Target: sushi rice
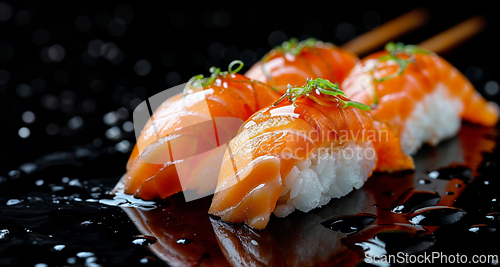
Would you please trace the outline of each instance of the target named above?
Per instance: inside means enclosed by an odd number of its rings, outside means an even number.
[[[411,155],[415,154],[420,147],[425,143],[432,145],[436,145],[443,140],[455,136],[459,131],[461,124],[461,114],[463,110],[463,104],[460,98],[452,96],[449,92],[450,89],[440,82],[431,94],[426,95],[416,104],[415,108],[406,120],[404,128],[401,133],[400,139],[402,148],[405,153]]]
[[[273,212],[277,217],[285,217],[297,209],[304,212],[320,207],[326,204],[333,198],[339,198],[348,194],[354,189],[359,189],[369,177],[377,162],[377,156],[371,142],[360,142],[348,141],[340,149],[336,148],[316,149],[307,159],[297,162],[284,180],[280,197],[277,202],[277,205]]]

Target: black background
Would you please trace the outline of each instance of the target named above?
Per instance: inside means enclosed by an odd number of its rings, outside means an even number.
[[[62,208],[52,200],[74,195],[84,199],[103,197],[125,170],[125,164],[135,140],[134,133],[125,130],[132,120],[133,108],[143,100],[172,86],[183,83],[196,74],[207,74],[210,66],[225,68],[235,58],[245,62],[244,72],[273,47],[292,37],[302,38],[313,37],[339,45],[379,25],[415,8],[424,7],[430,12],[430,19],[425,26],[396,40],[411,44],[418,43],[475,15],[484,15],[488,24],[484,31],[443,56],[467,76],[481,94],[490,100],[499,101],[499,94],[489,95],[485,93],[485,84],[498,85],[500,74],[498,47],[499,18],[493,6],[470,3],[450,6],[419,5],[415,2],[400,2],[395,5],[381,6],[377,3],[366,4],[360,2],[323,4],[319,3],[244,4],[230,3],[194,3],[182,5],[166,3],[109,4],[102,1],[96,4],[49,3],[10,1],[0,1],[0,92],[0,229],[10,229],[10,234],[2,241],[9,246],[0,247],[0,263],[15,263],[33,266],[38,261],[63,265],[79,251],[101,251],[100,260],[108,265],[134,265],[149,252],[145,248],[137,249],[130,241],[132,234],[138,234],[134,226],[118,208],[114,210],[71,202]],[[84,186],[68,186],[63,177],[79,180]],[[80,223],[87,220],[103,222],[85,229]],[[26,163],[33,163],[41,172],[29,174]],[[68,245],[63,254],[52,249],[59,244]],[[36,195],[42,199],[40,208],[30,202]],[[10,199],[22,199],[19,205],[3,205]],[[99,43],[108,45],[97,51],[93,45]],[[43,186],[34,186],[41,178],[46,182]],[[65,189],[52,193],[62,182]],[[34,121],[29,120],[28,110],[36,116]],[[24,212],[18,211],[21,204],[26,208]],[[26,234],[26,226],[32,230],[32,234]],[[48,234],[59,238],[52,242]],[[30,136],[20,137],[27,130]],[[58,52],[63,47],[64,57]],[[43,245],[34,245],[33,239]]]
[[[485,82],[498,80],[500,72],[498,65],[498,17],[493,7],[485,5],[458,5],[442,7],[430,5],[402,4],[387,6],[375,4],[347,3],[326,5],[317,3],[301,4],[253,4],[217,3],[180,5],[167,3],[137,4],[104,4],[82,5],[66,3],[38,4],[34,3],[7,2],[11,10],[10,20],[0,22],[0,69],[9,73],[0,83],[1,141],[0,170],[4,173],[27,161],[31,161],[51,151],[68,150],[73,146],[91,143],[98,137],[106,145],[112,145],[120,140],[108,140],[104,134],[110,126],[103,123],[103,116],[124,106],[129,112],[129,116],[118,122],[118,126],[131,118],[130,114],[139,101],[177,84],[185,82],[194,75],[202,73],[206,75],[210,66],[215,65],[224,69],[230,61],[241,58],[246,64],[244,72],[268,50],[288,38],[295,37],[300,39],[313,37],[339,45],[379,24],[418,7],[425,7],[430,13],[430,20],[425,26],[396,40],[408,43],[418,43],[474,15],[485,15],[488,25],[484,31],[444,56],[470,79],[483,95]],[[123,60],[115,65],[101,55],[94,59],[85,54],[92,40],[100,40],[104,43],[113,42],[123,53]],[[41,55],[44,50],[58,44],[64,48],[66,56],[59,62],[44,62]],[[138,75],[134,69],[135,63],[144,59],[150,63],[151,71],[144,76]],[[37,117],[32,124],[23,123],[22,114],[31,110]],[[82,126],[75,129],[68,128],[68,121],[76,116],[81,117]],[[90,23],[83,33],[77,26],[77,19],[83,15]],[[29,96],[21,96],[17,90],[20,84],[30,85]],[[113,30],[113,21],[116,17],[125,26],[124,32]],[[54,109],[46,109],[43,104],[50,97],[58,103]],[[29,138],[21,138],[18,133],[21,127],[27,127],[30,132]],[[134,144],[134,136],[122,130],[122,137]],[[48,124],[59,131],[47,134]],[[45,35],[35,33],[41,28]],[[341,31],[342,25],[349,31]],[[496,97],[486,96],[496,101]]]

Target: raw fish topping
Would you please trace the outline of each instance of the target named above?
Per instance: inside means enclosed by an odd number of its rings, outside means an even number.
[[[194,76],[188,81],[188,85],[191,85],[205,87],[213,83],[218,76],[224,76],[228,74],[233,74],[237,73],[243,68],[244,64],[241,60],[235,60],[230,63],[228,67],[228,71],[222,72],[221,69],[214,66],[212,66],[209,70],[211,74],[209,77],[204,77],[204,75],[203,74],[199,74]],[[183,96],[187,96],[186,95],[188,91],[187,85],[183,92]],[[232,69],[236,66],[234,65],[239,65],[234,69]]]
[[[378,83],[401,75],[408,65],[409,64],[415,61],[415,53],[431,54],[431,52],[427,50],[420,48],[415,45],[405,45],[400,42],[397,43],[391,42],[385,45],[385,49],[389,54],[382,56],[378,58],[377,63],[384,62],[390,60],[394,61],[399,67],[397,72],[387,76],[375,79]],[[375,64],[374,68],[372,69],[372,73],[378,69],[378,64]],[[407,58],[400,57],[406,54]]]
[[[370,107],[364,104],[358,102],[347,100],[347,96],[344,92],[339,89],[338,85],[324,79],[318,78],[316,79],[307,79],[305,85],[301,87],[293,87],[289,84],[286,93],[273,105],[276,105],[284,99],[287,98],[297,108],[296,100],[300,97],[308,97],[317,103],[324,106],[330,106],[331,104],[315,96],[323,94],[331,97],[327,98],[333,102],[342,104],[341,109],[350,106],[355,107],[362,110],[370,110]]]

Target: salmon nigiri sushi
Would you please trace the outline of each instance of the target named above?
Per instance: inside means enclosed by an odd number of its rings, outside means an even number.
[[[275,102],[281,96],[270,87],[236,73],[243,66],[241,61],[234,61],[229,67],[229,71],[223,72],[218,68],[211,67],[212,76],[205,78],[201,75],[196,76],[187,83],[184,92],[167,99],[158,107],[142,130],[135,147],[127,163],[127,171],[118,186],[123,187],[124,193],[143,199],[165,198],[180,191],[193,190],[202,195],[212,194],[215,189],[220,161],[225,150],[223,144],[228,142],[237,132],[241,124],[256,111]],[[240,65],[233,69],[236,64]],[[215,175],[212,180],[211,175]]]
[[[254,228],[261,229],[265,228],[272,213],[280,217],[286,216],[297,209],[306,212],[326,204],[333,198],[338,198],[347,194],[355,188],[360,188],[374,171],[400,171],[414,168],[413,159],[402,151],[399,140],[391,128],[372,119],[368,106],[349,100],[337,85],[323,79],[310,80],[302,87],[289,87],[286,94],[276,103],[259,111],[249,118],[230,142],[224,156],[219,174],[217,186],[209,212],[229,222],[245,223]]]
[[[245,74],[249,78],[257,80],[274,87],[281,93],[286,93],[287,85],[289,84],[297,86],[303,84],[304,80],[308,78],[322,78],[334,82],[341,82],[359,59],[357,56],[330,43],[325,43],[312,38],[307,39],[299,42],[294,37],[281,45],[273,49],[268,53],[258,62],[251,67]]]
[[[372,54],[357,63],[342,83],[341,88],[352,100],[363,103],[372,107],[371,113],[375,119],[389,123],[396,131],[400,138],[403,151],[409,154],[413,154],[425,143],[436,145],[442,140],[456,135],[461,125],[461,119],[484,126],[494,126],[498,120],[499,110],[496,104],[485,100],[474,88],[472,84],[458,70],[445,60],[436,54],[413,45],[404,45],[400,43],[388,43],[384,51]]]

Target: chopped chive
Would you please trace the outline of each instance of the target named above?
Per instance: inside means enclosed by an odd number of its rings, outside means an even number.
[[[339,89],[338,84],[335,84],[325,79],[318,78],[316,79],[306,79],[306,84],[301,87],[293,87],[289,84],[285,94],[276,101],[273,105],[274,106],[281,102],[286,98],[297,108],[296,100],[300,97],[308,97],[318,104],[327,106],[329,104],[324,101],[318,98],[314,95],[310,93],[314,91],[319,93],[335,97],[335,102],[341,103],[343,108],[350,106],[363,110],[368,110],[372,109],[368,106],[354,101],[346,101],[339,97],[340,96],[346,97],[345,93]]]
[[[380,78],[374,79],[378,82],[381,82],[397,77],[403,73],[406,68],[410,63],[414,62],[416,53],[430,54],[430,51],[420,48],[415,45],[405,45],[400,42],[397,43],[391,42],[385,45],[385,49],[389,54],[378,58],[377,63],[372,70],[373,71],[378,70],[378,63],[384,62],[389,60],[393,60],[399,67],[397,72],[387,76]],[[411,57],[408,59],[399,58],[398,54],[405,54]]]

